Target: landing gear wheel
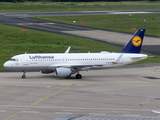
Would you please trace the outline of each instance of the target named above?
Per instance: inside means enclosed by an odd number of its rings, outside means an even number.
[[[22,75],[22,78],[25,79],[27,77],[24,75]]]
[[[25,73],[26,75],[26,72],[24,70],[23,73],[22,78],[25,79],[26,77]]]
[[[82,75],[80,74],[76,74],[76,78],[79,79],[83,78],[82,77]]]

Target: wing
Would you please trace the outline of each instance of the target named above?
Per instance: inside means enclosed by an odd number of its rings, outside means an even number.
[[[73,72],[86,70],[97,68],[101,68],[104,66],[102,65],[79,65],[81,64],[77,65],[73,65],[63,64],[58,65],[57,63],[57,65],[53,64],[55,65],[50,65],[48,68],[51,70],[56,70],[54,69],[62,67],[66,68],[70,68],[72,72],[73,70]]]

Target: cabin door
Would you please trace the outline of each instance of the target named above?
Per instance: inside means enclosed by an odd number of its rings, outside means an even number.
[[[27,67],[28,63],[28,55],[25,54],[23,60],[23,65],[26,65]]]

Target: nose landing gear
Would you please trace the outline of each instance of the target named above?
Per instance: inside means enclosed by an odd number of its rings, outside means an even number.
[[[26,74],[25,76],[26,72],[24,70],[23,72],[22,79],[25,79],[26,78]]]

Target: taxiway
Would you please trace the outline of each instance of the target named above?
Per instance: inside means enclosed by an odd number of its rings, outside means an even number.
[[[1,119],[8,120],[8,119],[15,120],[13,119],[19,120],[23,119],[24,120],[32,119],[33,120],[52,120],[56,118],[68,115],[80,114],[81,115],[110,115],[133,116],[149,116],[156,117],[160,114],[152,113],[151,110],[160,110],[159,99],[160,101],[160,78],[159,74],[160,70],[160,65],[155,63],[150,64],[144,64],[140,66],[135,65],[131,65],[120,68],[117,68],[102,70],[85,71],[81,72],[84,75],[82,80],[72,78],[70,79],[57,78],[53,76],[53,74],[46,75],[36,72],[27,73],[27,79],[21,79],[22,73],[16,72],[1,72],[0,75],[0,100],[0,113]]]

